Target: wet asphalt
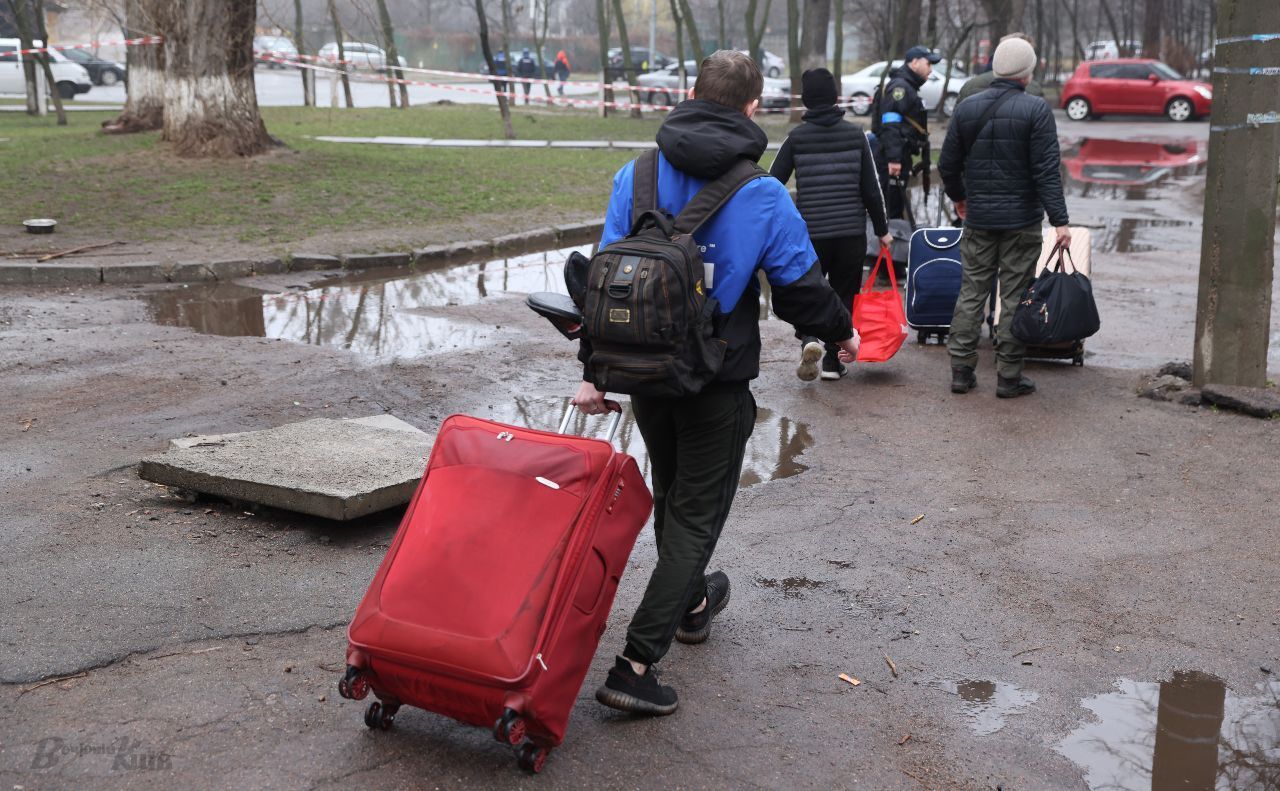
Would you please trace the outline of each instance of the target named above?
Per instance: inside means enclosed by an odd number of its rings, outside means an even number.
[[[489,733],[405,708],[390,732],[367,731],[360,704],[337,697],[347,622],[394,533],[397,512],[339,525],[201,499],[193,503],[138,479],[131,465],[178,435],[260,429],[299,419],[391,413],[429,431],[453,411],[552,428],[578,375],[571,348],[522,305],[522,293],[556,286],[562,251],[396,279],[280,276],[205,288],[6,289],[0,300],[0,494],[5,552],[0,557],[0,783],[27,788],[241,787],[620,788],[819,787],[898,789],[1268,788],[1280,774],[1280,602],[1275,595],[1278,431],[1274,422],[1138,398],[1138,382],[1162,362],[1190,359],[1198,260],[1200,187],[1203,127],[1098,123],[1088,130],[1154,144],[1144,165],[1074,140],[1063,154],[1085,153],[1067,187],[1073,219],[1094,232],[1094,281],[1104,322],[1081,369],[1053,362],[1028,365],[1041,391],[1028,399],[997,401],[991,352],[984,345],[976,392],[951,396],[944,349],[910,343],[888,364],[858,367],[842,382],[799,383],[789,328],[766,319],[763,373],[754,390],[762,408],[735,508],[713,563],[730,574],[734,597],[704,646],[675,646],[662,665],[682,704],[672,718],[639,721],[598,706],[591,697],[620,642],[655,555],[650,534],[639,541],[565,741],[538,778],[523,775]],[[643,447],[627,425],[623,445],[644,463]]]

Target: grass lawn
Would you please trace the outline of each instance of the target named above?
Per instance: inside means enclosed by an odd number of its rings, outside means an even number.
[[[20,113],[0,113],[0,165],[10,197],[0,210],[0,223],[11,229],[28,217],[55,217],[66,242],[109,240],[182,244],[226,252],[299,250],[302,240],[356,234],[362,243],[341,252],[378,248],[369,232],[385,232],[386,245],[482,237],[548,224],[603,215],[611,176],[634,152],[498,149],[440,149],[328,143],[309,139],[318,135],[361,136],[388,135],[461,138],[500,138],[503,132],[496,108],[474,104],[393,109],[262,108],[267,128],[288,147],[250,160],[184,160],[171,155],[156,133],[106,137],[97,130],[114,113],[80,112],[69,114],[70,126],[57,128],[53,118],[32,118]],[[648,114],[640,120],[574,111],[518,110],[512,115],[519,139],[652,139],[663,116]],[[780,140],[787,130],[784,116],[763,119],[773,139]]]

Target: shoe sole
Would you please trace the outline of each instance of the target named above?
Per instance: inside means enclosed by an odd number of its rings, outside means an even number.
[[[997,390],[997,397],[1005,399],[1015,398],[1032,394],[1036,392],[1034,388],[1030,390],[1018,391],[1001,391]]]
[[[665,706],[646,701],[629,694],[601,686],[596,693],[596,699],[601,704],[614,709],[632,713],[656,716],[664,716],[672,713],[678,708],[678,702]]]
[[[676,632],[675,639],[682,644],[696,645],[706,641],[709,637],[712,623],[715,617],[723,611],[731,599],[731,589],[726,592],[725,597],[712,609],[707,624],[703,629],[696,631],[689,631],[678,627]]]
[[[805,345],[802,351],[801,362],[796,371],[797,377],[803,381],[812,381],[819,377],[819,361],[825,353],[825,349],[820,343],[810,342]]]
[[[823,370],[820,375],[821,379],[826,380],[838,380],[847,375],[847,371],[837,372],[827,371]]]
[[[951,384],[951,392],[954,394],[964,394],[976,388],[976,383],[970,383],[963,385]]]

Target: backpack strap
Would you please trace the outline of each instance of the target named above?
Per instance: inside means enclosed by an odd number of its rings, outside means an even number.
[[[973,137],[963,148],[966,156],[970,153],[973,147],[986,128],[1001,105],[1018,91],[1014,88],[1005,88],[985,109],[976,126],[976,131]]]
[[[742,187],[751,181],[769,174],[756,163],[748,159],[739,159],[730,169],[716,179],[706,184],[686,205],[675,219],[675,230],[682,234],[692,234],[714,215]]]
[[[643,152],[636,160],[633,173],[633,190],[631,219],[634,226],[643,213],[658,209],[657,202],[658,155],[657,148]]]

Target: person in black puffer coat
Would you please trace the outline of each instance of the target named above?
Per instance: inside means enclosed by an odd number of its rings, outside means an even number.
[[[1009,332],[1018,303],[1033,278],[1042,247],[1041,223],[1046,214],[1060,241],[1070,244],[1069,219],[1060,176],[1060,151],[1053,114],[1044,99],[1024,93],[1037,61],[1033,47],[1021,38],[1007,38],[998,45],[993,58],[994,80],[990,88],[959,103],[949,127],[938,166],[948,195],[965,225],[961,236],[962,280],[948,339],[952,370],[951,392],[964,394],[976,386],[977,347],[983,315],[994,278],[1000,277],[1001,320],[997,330],[997,397],[1008,398],[1034,393],[1035,385],[1022,374],[1025,347]]]
[[[867,253],[866,222],[869,215],[882,247],[892,242],[886,220],[885,203],[868,137],[860,126],[843,120],[844,110],[835,106],[837,94],[833,75],[825,68],[806,70],[802,76],[802,100],[807,109],[802,122],[784,141],[769,173],[785,184],[795,172],[798,208],[805,222],[823,272],[845,306],[850,308],[854,296],[861,286],[863,264]],[[822,379],[840,379],[848,370],[838,360],[836,346],[827,344],[821,368]],[[817,357],[820,346],[815,338],[798,335],[802,342],[802,357]]]

